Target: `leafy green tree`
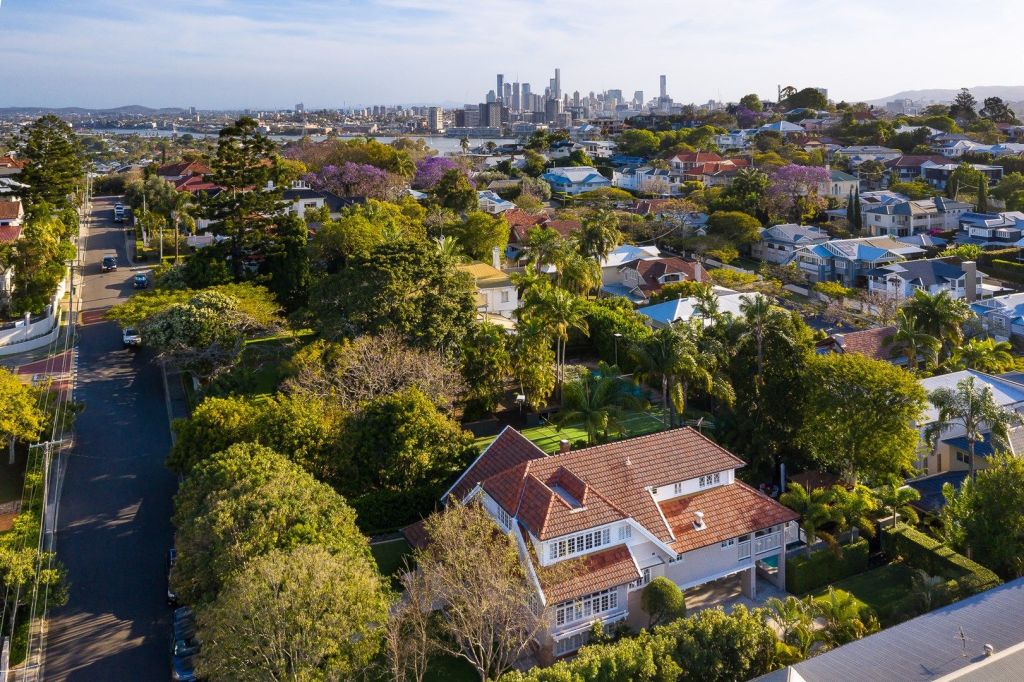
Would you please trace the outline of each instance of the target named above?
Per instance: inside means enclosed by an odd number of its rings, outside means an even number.
[[[913,200],[918,200],[930,198],[936,194],[935,189],[924,180],[919,179],[909,182],[900,182],[890,183],[888,190],[902,194]]]
[[[240,681],[261,678],[281,680],[351,679],[368,668],[381,646],[382,624],[387,620],[389,601],[387,589],[365,550],[332,552],[316,546],[298,546],[286,551],[274,550],[249,562],[227,581],[217,599],[200,613],[198,633],[203,642],[197,665],[198,673],[209,679]]]
[[[593,166],[593,161],[584,150],[578,149],[571,152],[567,160],[570,166],[585,167]]]
[[[976,208],[977,212],[982,213],[986,213],[989,211],[988,196],[988,180],[986,176],[982,174],[979,180],[977,193]]]
[[[71,198],[79,186],[84,174],[84,158],[80,143],[71,126],[56,116],[49,113],[25,127],[19,140],[22,144],[21,155],[26,164],[18,179],[29,187],[21,191],[21,197],[26,205],[26,212],[35,215],[37,205],[43,202],[59,209],[72,206]]]
[[[656,155],[660,148],[660,140],[654,132],[642,129],[627,129],[616,140],[619,152],[628,156],[635,156],[647,158]]]
[[[276,238],[271,249],[267,255],[266,268],[270,276],[269,289],[275,293],[277,299],[286,310],[293,311],[303,306],[306,302],[312,278],[311,274],[308,241],[309,230],[304,221],[296,215],[291,214],[277,218],[274,230]]]
[[[909,299],[904,306],[907,311],[915,317],[922,329],[942,343],[939,353],[939,360],[946,359],[963,340],[962,324],[974,316],[965,300],[955,299],[945,290],[932,295],[920,289],[914,292],[914,296]]]
[[[803,422],[799,437],[814,459],[826,467],[840,471],[854,485],[860,476],[880,481],[891,474],[900,474],[912,467],[919,436],[913,425],[925,408],[925,393],[913,376],[890,363],[857,354],[828,354],[813,357],[808,361],[805,388],[807,395]]]
[[[977,101],[967,88],[962,88],[955,98],[949,110],[949,116],[956,119],[971,121],[977,118]]]
[[[170,577],[175,591],[186,603],[203,607],[216,599],[223,585],[252,560],[276,550],[288,550],[300,546],[315,545],[353,561],[362,556],[363,564],[372,566],[368,543],[355,526],[355,515],[339,495],[278,453],[253,443],[240,443],[216,454],[198,466],[182,484],[175,499],[176,545],[179,557]]]
[[[268,189],[268,183],[278,180],[279,166],[274,143],[258,131],[259,123],[250,117],[243,117],[220,131],[216,155],[211,165],[212,172],[207,176],[209,181],[221,187],[222,191],[213,195],[202,195],[202,208],[214,234],[226,236],[230,243],[231,266],[236,279],[243,278],[245,249],[262,247],[270,236],[270,229],[279,213],[286,207],[279,189]]]
[[[629,384],[620,377],[603,373],[597,376],[589,372],[577,379],[566,383],[563,388],[562,407],[555,420],[559,430],[566,425],[581,425],[586,432],[588,445],[596,444],[599,438],[608,439],[612,433],[622,433],[624,429],[625,407],[633,402],[627,390]]]
[[[1020,418],[1017,413],[999,406],[994,397],[991,387],[986,385],[978,386],[973,375],[957,382],[957,389],[941,388],[932,391],[927,398],[937,410],[937,418],[926,427],[924,435],[928,443],[934,448],[944,432],[952,428],[963,429],[968,445],[968,465],[971,479],[975,478],[977,469],[976,443],[984,440],[985,433],[989,433],[995,446],[1004,447],[1008,442],[1010,428],[1020,424]]]
[[[893,475],[885,483],[875,489],[874,493],[879,507],[890,513],[892,520],[891,528],[897,527],[897,518],[904,519],[911,524],[918,524],[918,515],[912,504],[920,499],[920,493],[915,489],[905,484],[902,478]]]
[[[452,358],[473,323],[475,312],[471,278],[443,259],[428,243],[402,240],[373,247],[368,253],[354,256],[345,268],[315,284],[310,294],[310,307],[320,331],[329,338],[350,338],[364,334],[378,335],[391,330],[414,347],[438,350]]]
[[[993,374],[997,374],[1013,369],[1015,362],[1011,344],[1007,341],[998,342],[991,338],[979,339],[975,338],[968,341],[956,350],[953,357],[955,365],[960,368],[973,369]]]
[[[451,210],[461,213],[465,213],[477,210],[479,203],[475,188],[470,183],[463,172],[457,169],[452,169],[445,173],[434,189],[434,195],[440,205]]]
[[[134,295],[123,303],[117,304],[106,313],[106,317],[116,321],[125,327],[138,327],[154,316],[176,305],[187,303],[197,292],[188,289],[154,288]],[[230,298],[238,310],[262,326],[272,326],[280,322],[278,304],[268,290],[264,287],[248,283],[216,285],[205,289],[203,293],[211,293]]]
[[[969,243],[965,243],[954,246],[948,246],[942,253],[942,257],[957,257],[963,260],[971,260],[975,261],[980,258],[983,252],[980,246]]]
[[[48,204],[38,202],[14,245],[0,254],[0,264],[13,267],[13,289],[10,300],[10,313],[20,316],[27,312],[39,315],[50,304],[60,282],[66,275],[68,263],[74,259],[76,250],[70,239],[71,232],[60,215],[54,214]]]
[[[752,93],[743,96],[739,102],[739,106],[744,107],[754,112],[760,112],[762,109],[762,104],[758,95]]]
[[[127,183],[125,190],[125,203],[129,206],[138,214],[151,211],[165,217],[169,215],[174,210],[179,196],[188,194],[177,191],[172,183],[155,175],[142,178],[138,178]]]
[[[790,595],[783,600],[776,597],[769,598],[765,603],[765,607],[769,614],[768,618],[776,624],[782,643],[794,649],[796,661],[809,657],[813,646],[821,639],[815,627],[813,604],[810,598],[802,600]]]
[[[992,190],[992,196],[1003,201],[1008,201],[1013,194],[1024,189],[1024,173],[1016,171],[1004,175],[1001,181]]]
[[[1007,580],[1024,575],[1024,459],[1010,454],[997,454],[990,458],[986,467],[977,472],[976,478],[965,480],[957,493],[949,483],[943,488],[947,503],[943,510],[944,537],[960,551],[968,551],[972,558]]]
[[[1015,113],[1000,97],[989,97],[984,99],[983,106],[979,113],[981,117],[995,123],[1019,123]]]
[[[467,410],[474,409],[490,414],[497,408],[506,390],[511,364],[505,330],[495,324],[481,323],[474,326],[464,341],[462,351],[462,373],[468,387],[466,398]]]
[[[556,370],[557,358],[552,346],[552,336],[542,319],[521,317],[517,325],[516,334],[508,337],[507,342],[512,374],[524,399],[524,405],[529,409],[536,409],[545,405],[554,391],[557,375]]]
[[[909,370],[916,371],[922,359],[928,367],[935,364],[941,344],[939,340],[923,329],[917,322],[917,318],[911,310],[905,307],[897,311],[895,330],[885,341],[894,352],[902,350],[906,359],[906,365]]]
[[[800,90],[786,98],[780,103],[787,109],[801,108],[818,109],[824,109],[828,107],[827,97],[814,87],[808,87]]]
[[[708,230],[709,234],[722,237],[739,246],[749,245],[760,239],[762,226],[759,220],[746,213],[738,211],[719,211],[711,214],[708,219]]]
[[[21,382],[14,373],[4,368],[0,368],[0,448],[9,445],[12,439],[28,442],[37,440],[42,432],[46,417],[40,406],[38,390]]]
[[[547,165],[547,160],[543,155],[531,149],[527,149],[524,155],[524,160],[523,171],[528,177],[536,178],[540,176],[545,172]]]
[[[343,430],[340,455],[341,479],[337,485],[345,494],[354,495],[367,489],[407,490],[414,487],[440,483],[467,465],[472,459],[472,436],[449,417],[440,412],[429,398],[414,387],[373,400],[347,418]]]
[[[716,211],[742,211],[755,217],[760,221],[765,221],[768,217],[762,207],[763,201],[768,191],[770,184],[770,179],[767,173],[757,168],[742,168],[737,172],[733,181],[722,193],[713,207]]]
[[[475,261],[491,263],[492,249],[497,248],[503,254],[508,241],[510,232],[507,220],[501,215],[493,216],[483,211],[469,211],[461,222],[450,227],[446,233],[446,237],[450,236],[455,238],[466,256]]]
[[[658,576],[644,587],[641,594],[641,606],[649,615],[648,627],[652,627],[686,616],[686,610],[684,594],[674,582],[662,576]]]
[[[984,179],[984,175],[970,164],[966,162],[962,162],[958,166],[949,176],[946,183],[945,190],[946,196],[950,198],[956,198],[959,192],[965,192],[970,194],[974,194]]]
[[[674,658],[687,671],[681,679],[717,682],[746,679],[758,676],[776,667],[776,636],[766,621],[764,612],[758,609],[751,611],[738,604],[728,615],[722,609],[706,609],[688,618],[678,620],[664,627],[665,632],[676,639]]]
[[[875,536],[875,527],[872,514],[877,507],[876,497],[873,490],[861,484],[857,484],[851,488],[840,485],[833,486],[832,493],[832,503],[835,511],[837,522],[837,531],[841,533],[851,532],[851,540],[855,541],[860,533],[870,537]]]
[[[312,241],[312,258],[318,269],[329,274],[337,273],[354,255],[367,254],[375,247],[397,239],[416,241],[426,240],[427,232],[424,222],[427,213],[419,204],[405,202],[398,204],[371,199],[364,203],[345,209],[338,220],[324,223]]]
[[[851,594],[843,590],[836,590],[830,586],[826,595],[817,599],[813,603],[815,615],[823,620],[822,641],[828,649],[839,646],[861,638],[878,630],[879,626],[874,616],[870,614],[870,609]]]

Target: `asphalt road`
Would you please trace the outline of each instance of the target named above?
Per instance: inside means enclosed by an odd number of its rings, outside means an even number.
[[[57,553],[68,571],[70,586],[69,604],[51,612],[43,675],[45,680],[98,681],[169,680],[169,609],[165,601],[165,554],[172,541],[172,500],[177,480],[163,465],[170,443],[162,377],[145,350],[137,352],[123,349],[118,325],[99,319],[97,312],[131,295],[132,272],[128,267],[121,225],[113,223],[111,200],[95,200],[92,225],[84,246],[84,283],[79,344],[77,399],[86,405],[76,422],[76,441],[64,476],[57,527]],[[101,256],[116,252],[121,269],[111,273],[100,273]]]

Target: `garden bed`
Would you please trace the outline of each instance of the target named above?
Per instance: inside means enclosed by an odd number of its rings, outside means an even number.
[[[831,585],[834,589],[846,591],[852,595],[861,603],[871,608],[879,617],[882,625],[887,626],[904,619],[883,618],[890,610],[888,606],[903,600],[912,593],[914,569],[902,563],[891,563],[880,567],[864,572],[836,582]],[[814,591],[810,594],[818,600],[828,593],[828,586]]]

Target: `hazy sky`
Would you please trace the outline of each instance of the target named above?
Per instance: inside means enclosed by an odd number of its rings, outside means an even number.
[[[507,79],[529,82],[540,93],[557,65],[561,70],[563,91],[643,90],[648,98],[657,92],[659,74],[667,73],[669,94],[679,101],[736,100],[747,91],[773,97],[776,85],[824,86],[834,99],[874,99],[905,89],[1024,84],[1021,61],[991,43],[991,37],[1023,22],[1023,0],[987,0],[977,3],[942,0],[560,0],[0,0],[0,106],[196,106],[202,108],[288,107],[301,100],[309,108],[378,103],[479,102],[501,71]],[[971,49],[965,35],[980,39],[983,49]]]

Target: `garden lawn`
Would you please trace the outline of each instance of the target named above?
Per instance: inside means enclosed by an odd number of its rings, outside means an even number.
[[[832,587],[849,592],[862,603],[870,607],[877,613],[881,613],[885,605],[890,604],[905,597],[912,589],[914,570],[902,563],[892,563],[850,577],[832,584]],[[828,590],[828,586],[810,593],[816,598],[825,595]]]
[[[568,424],[559,429],[550,424],[544,424],[539,426],[528,428],[522,431],[523,435],[547,453],[558,452],[560,440],[565,439],[573,443],[580,440],[586,441],[587,437],[586,431],[578,424]],[[665,429],[666,425],[658,413],[636,411],[629,413],[623,421],[625,432],[622,436],[627,438],[657,432]],[[495,436],[486,436],[475,439],[475,445],[482,450],[494,440]]]
[[[377,564],[381,575],[394,578],[399,570],[403,565],[404,558],[410,553],[412,548],[404,538],[370,544],[371,552]]]

